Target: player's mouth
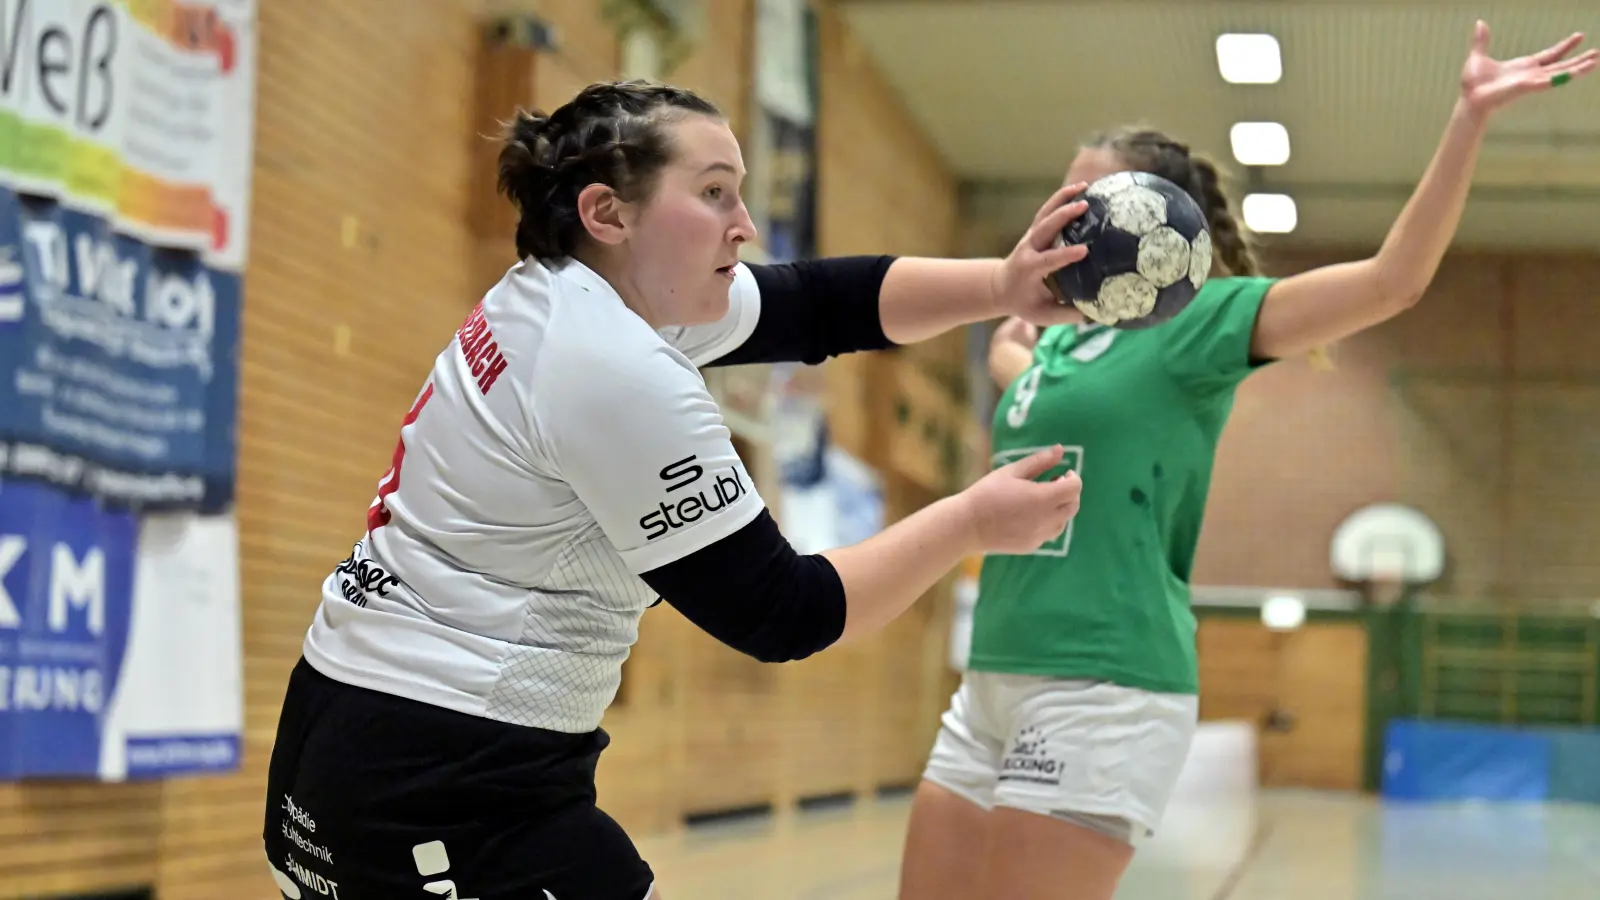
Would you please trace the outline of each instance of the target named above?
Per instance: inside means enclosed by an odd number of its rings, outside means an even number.
[[[719,275],[731,282],[735,279],[735,271],[736,264],[730,264],[730,265],[718,267],[716,270]]]

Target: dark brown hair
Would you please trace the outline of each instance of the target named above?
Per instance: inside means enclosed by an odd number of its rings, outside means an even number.
[[[1092,136],[1085,144],[1085,148],[1109,150],[1130,167],[1165,178],[1184,188],[1204,211],[1217,257],[1227,275],[1246,276],[1259,274],[1260,268],[1249,239],[1223,187],[1221,170],[1216,163],[1202,154],[1192,152],[1189,146],[1157,130],[1147,127],[1130,126]]]
[[[498,187],[521,212],[515,236],[518,256],[551,259],[572,255],[585,231],[576,205],[580,191],[597,182],[612,188],[625,201],[649,198],[661,169],[672,160],[674,150],[664,125],[692,113],[721,118],[717,106],[688,90],[636,80],[593,84],[549,115],[519,110],[513,122],[507,123],[498,162]]]

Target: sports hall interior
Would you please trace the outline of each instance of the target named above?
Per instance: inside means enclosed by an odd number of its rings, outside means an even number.
[[[1600,31],[1594,3],[1320,2],[953,0],[520,0],[256,0],[250,10],[254,79],[247,260],[239,330],[235,484],[242,723],[239,762],[227,771],[151,779],[19,778],[0,785],[0,898],[276,899],[260,844],[266,768],[284,689],[328,571],[347,554],[432,357],[513,260],[514,210],[494,192],[496,124],[520,106],[552,110],[591,81],[645,75],[702,91],[726,112],[755,178],[798,159],[812,171],[813,253],[990,256],[1008,251],[1090,131],[1151,121],[1227,164],[1243,190],[1292,196],[1297,222],[1258,240],[1270,273],[1282,275],[1374,252],[1434,151],[1476,16],[1490,20],[1498,53],[1530,52],[1576,30]],[[1589,305],[1600,279],[1600,84],[1589,81],[1517,105],[1489,133],[1459,237],[1419,306],[1313,359],[1284,359],[1245,382],[1221,444],[1195,576],[1203,728],[1162,831],[1142,847],[1117,896],[1129,900],[1600,898],[1600,319]],[[606,727],[613,739],[599,766],[600,804],[637,839],[668,897],[892,899],[910,797],[958,674],[953,659],[971,566],[956,570],[881,635],[789,665],[764,665],[717,644],[664,604],[648,611]],[[983,374],[989,326],[975,326],[913,347],[844,357],[784,375],[784,391],[809,397],[826,418],[828,441],[875,474],[887,522],[957,490],[987,469],[987,426],[998,391]],[[798,8],[814,106],[810,142],[800,155],[766,152],[756,91],[762,9]],[[754,367],[707,372],[742,455],[770,504],[783,496],[775,373]],[[1389,503],[1422,513],[1442,538],[1443,572],[1425,577],[1428,535],[1340,550],[1336,536],[1355,512]],[[1235,85],[1219,76],[1216,38],[1229,33],[1273,34],[1283,51],[1280,81]],[[1230,150],[1231,125],[1282,122],[1293,142],[1287,164],[1243,167]],[[1341,575],[1340,552],[1370,577]],[[0,3],[12,23],[26,0]]]

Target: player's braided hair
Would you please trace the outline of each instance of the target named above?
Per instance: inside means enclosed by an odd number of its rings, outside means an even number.
[[[584,232],[577,205],[579,193],[590,184],[603,183],[629,202],[649,197],[661,169],[672,159],[673,149],[664,125],[689,113],[721,117],[718,107],[688,90],[636,80],[592,84],[549,115],[519,110],[513,122],[507,123],[498,162],[498,187],[521,212],[515,236],[518,256],[551,259],[571,256]]]
[[[1242,276],[1259,274],[1260,267],[1248,237],[1224,189],[1222,171],[1215,162],[1162,132],[1149,127],[1126,127],[1096,135],[1087,142],[1086,147],[1111,150],[1125,163],[1136,169],[1163,177],[1184,188],[1196,201],[1205,213],[1217,257],[1228,275]]]

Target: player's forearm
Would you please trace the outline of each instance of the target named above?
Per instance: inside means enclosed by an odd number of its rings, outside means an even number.
[[[1487,125],[1481,114],[1473,112],[1463,101],[1457,103],[1436,153],[1421,180],[1373,260],[1373,271],[1384,297],[1400,305],[1417,301],[1431,282],[1457,230],[1468,197],[1476,162]]]
[[[841,641],[879,630],[906,610],[966,556],[976,551],[977,537],[973,517],[961,494],[937,501],[862,542],[821,554],[832,564],[844,586],[847,602],[845,625]]]
[[[954,328],[994,318],[998,315],[994,283],[1000,264],[999,259],[944,259],[904,257],[896,260],[885,276],[879,295],[879,314],[884,334],[896,344],[903,345],[929,339]]]

